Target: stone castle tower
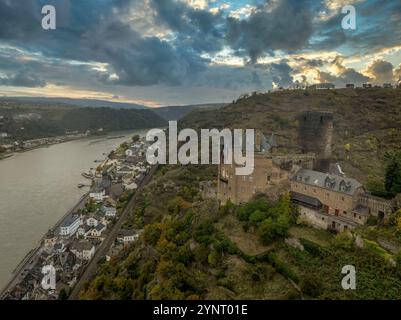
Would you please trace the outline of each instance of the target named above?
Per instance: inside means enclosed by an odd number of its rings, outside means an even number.
[[[316,156],[315,166],[315,170],[325,172],[329,172],[330,160],[332,153],[333,125],[333,112],[315,111],[308,111],[303,113],[299,117],[299,144],[303,153],[313,152]]]

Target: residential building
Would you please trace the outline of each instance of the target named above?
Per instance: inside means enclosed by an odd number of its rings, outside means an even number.
[[[58,239],[57,235],[51,230],[49,230],[46,235],[44,239],[44,246],[47,247],[53,247],[56,243]]]
[[[95,227],[90,230],[90,236],[93,237],[100,237],[104,231],[105,231],[107,227],[104,224],[100,223]]]
[[[77,240],[72,243],[70,247],[70,251],[79,259],[84,260],[91,260],[93,257],[95,253],[95,247],[91,242],[83,240]]]
[[[86,238],[89,233],[91,229],[91,227],[86,224],[81,226],[80,226],[77,231],[76,235],[78,236],[76,237],[82,237]]]
[[[96,227],[98,224],[99,223],[97,219],[93,217],[90,217],[86,220],[86,224],[90,227]]]
[[[117,212],[116,208],[111,206],[103,205],[101,208],[101,212],[106,216],[104,217],[113,218],[116,216]]]
[[[77,230],[82,223],[81,218],[77,215],[71,214],[61,223],[60,228],[60,233],[58,233],[62,236],[72,236]]]
[[[102,187],[99,186],[92,189],[89,194],[89,197],[93,200],[97,202],[102,202],[106,195],[106,190]]]
[[[373,215],[383,219],[387,213],[391,212],[391,202],[381,198],[373,197],[367,193],[363,185],[354,179],[301,168],[294,176],[291,180],[291,199],[300,206],[300,220],[325,229],[329,228],[334,230],[341,231],[348,229],[352,229],[358,226],[366,223],[370,215]]]
[[[118,233],[117,240],[117,241],[122,243],[127,244],[131,243],[139,239],[139,234],[134,230],[122,230]]]

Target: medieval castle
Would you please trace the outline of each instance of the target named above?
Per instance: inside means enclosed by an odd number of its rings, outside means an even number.
[[[220,164],[218,172],[217,199],[223,204],[229,200],[233,203],[238,204],[246,203],[259,193],[266,194],[275,199],[284,192],[289,191],[293,202],[298,204],[300,213],[300,220],[316,227],[341,231],[354,228],[359,225],[366,223],[369,216],[374,216],[382,220],[393,210],[392,201],[370,195],[360,183],[354,179],[348,178],[339,170],[333,170],[336,166],[331,165],[333,128],[333,114],[329,112],[311,111],[300,114],[299,119],[299,127],[298,142],[301,148],[301,154],[289,154],[281,153],[274,133],[267,139],[261,132],[257,132],[255,139],[255,168],[253,174],[248,176],[235,176],[235,165]]]

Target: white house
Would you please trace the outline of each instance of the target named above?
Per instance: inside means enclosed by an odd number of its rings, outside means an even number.
[[[86,238],[86,237],[90,231],[91,229],[92,228],[86,225],[83,225],[79,227],[76,234],[78,235],[76,236],[81,236],[85,238]]]
[[[127,244],[131,243],[139,239],[139,234],[134,230],[122,230],[118,233],[117,240],[117,241],[122,243]]]
[[[82,223],[81,218],[77,215],[70,215],[61,223],[60,228],[60,235],[63,236],[72,236],[77,230]]]
[[[50,230],[49,230],[44,239],[44,246],[47,247],[53,247],[56,243],[58,239],[57,235],[53,232]]]
[[[8,136],[9,135],[5,132],[1,132],[3,133],[0,133],[0,138],[7,138]]]
[[[88,241],[84,241],[80,240],[82,241],[76,241],[71,245],[70,250],[78,259],[85,260],[91,260],[93,257],[95,253],[95,246],[91,243]]]
[[[109,206],[104,205],[103,207],[102,205],[101,212],[106,216],[104,217],[113,218],[116,216],[117,212],[116,208]]]
[[[103,224],[99,223],[95,228],[91,229],[90,234],[93,237],[100,237],[105,230],[106,230],[106,226]]]
[[[91,227],[95,227],[97,226],[99,222],[96,218],[92,217],[91,217],[86,220],[86,224]]]
[[[125,189],[128,190],[135,190],[139,187],[138,186],[135,182],[132,182],[132,183],[125,185]]]
[[[89,197],[93,200],[97,202],[102,202],[104,199],[106,195],[106,192],[104,188],[95,188],[89,193]]]

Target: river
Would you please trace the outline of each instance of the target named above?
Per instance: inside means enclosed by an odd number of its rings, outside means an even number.
[[[12,272],[29,251],[35,247],[46,232],[88,191],[87,187],[80,189],[76,186],[80,183],[89,183],[80,174],[98,166],[94,161],[106,158],[104,153],[108,153],[123,142],[128,140],[135,134],[145,135],[146,130],[116,133],[108,137],[120,136],[111,140],[104,137],[90,138],[62,143],[21,153],[17,153],[11,157],[0,161],[0,291],[11,277]]]

